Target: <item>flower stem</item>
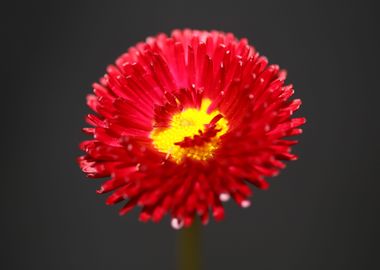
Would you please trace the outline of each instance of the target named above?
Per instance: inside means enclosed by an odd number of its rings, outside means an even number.
[[[189,228],[183,229],[179,232],[179,270],[200,270],[201,266],[200,233],[200,225],[199,221],[194,221],[193,225]]]

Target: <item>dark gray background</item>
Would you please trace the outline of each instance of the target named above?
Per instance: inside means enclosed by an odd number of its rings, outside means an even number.
[[[204,269],[379,269],[379,157],[379,67],[379,22],[376,1],[193,1],[82,1],[70,4],[66,1],[35,1],[15,2],[1,11],[2,80],[1,89],[1,140],[3,145],[1,153],[1,265],[6,269],[175,269],[176,240],[178,233],[170,228],[168,218],[159,224],[142,224],[137,221],[137,211],[122,219],[117,214],[118,207],[104,206],[105,197],[94,194],[101,181],[86,179],[74,161],[80,153],[77,144],[86,137],[80,133],[86,112],[85,95],[91,91],[91,83],[103,75],[106,66],[130,46],[150,35],[176,28],[218,29],[233,32],[239,37],[247,37],[254,46],[273,63],[277,63],[289,71],[289,81],[295,84],[296,96],[305,102],[299,114],[309,119],[295,151],[301,159],[292,163],[276,178],[270,179],[271,187],[268,191],[256,191],[251,209],[245,210],[228,203],[226,220],[218,224],[213,222],[203,229],[203,247]]]

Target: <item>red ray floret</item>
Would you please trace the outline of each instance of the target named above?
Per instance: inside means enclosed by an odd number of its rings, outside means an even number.
[[[298,142],[287,138],[302,133],[300,126],[305,123],[305,118],[292,118],[292,114],[301,106],[300,99],[289,100],[294,93],[292,85],[285,85],[286,72],[275,65],[269,65],[266,58],[259,55],[246,39],[237,39],[230,33],[187,30],[174,30],[170,36],[160,34],[132,47],[117,59],[115,65],[108,66],[106,75],[93,85],[94,93],[87,96],[87,104],[96,113],[87,115],[86,120],[90,126],[82,130],[93,137],[79,146],[86,154],[78,158],[79,166],[88,177],[97,178],[109,177],[99,188],[98,193],[111,192],[106,204],[125,203],[119,212],[122,216],[137,206],[141,206],[140,220],[158,222],[167,214],[171,214],[173,227],[178,228],[191,225],[195,216],[199,215],[205,225],[209,220],[210,211],[216,221],[224,218],[222,202],[231,197],[239,206],[246,207],[250,205],[249,197],[252,193],[249,184],[265,190],[268,186],[265,178],[277,175],[285,167],[284,160],[293,160],[297,158],[291,151],[291,146]],[[176,160],[174,152],[160,149],[152,134],[172,128],[174,116],[190,110],[201,110],[205,100],[208,100],[206,116],[216,112],[200,129],[172,143],[181,154]],[[195,158],[189,152],[201,153],[208,152],[207,157]],[[221,127],[221,122],[225,123],[225,131]]]

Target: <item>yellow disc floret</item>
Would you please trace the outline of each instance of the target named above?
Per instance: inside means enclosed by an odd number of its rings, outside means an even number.
[[[174,144],[183,141],[187,137],[193,138],[194,135],[199,135],[200,133],[205,131],[205,125],[209,124],[212,119],[220,113],[217,109],[209,113],[206,112],[211,103],[210,99],[203,99],[200,108],[189,108],[173,115],[168,128],[154,128],[151,133],[150,136],[156,149],[161,152],[166,153],[168,157],[171,157],[175,162],[180,163],[185,156],[197,160],[206,160],[212,157],[214,152],[218,147],[220,141],[220,137],[228,131],[228,122],[223,116],[216,124],[216,129],[219,130],[216,135],[210,140],[199,146],[196,145],[191,147],[184,147]]]

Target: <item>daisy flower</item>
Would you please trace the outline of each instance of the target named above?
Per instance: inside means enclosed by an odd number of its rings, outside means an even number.
[[[107,68],[107,73],[93,87],[93,94],[87,95],[87,105],[95,112],[85,117],[89,126],[82,130],[91,136],[90,140],[83,141],[79,147],[86,153],[78,159],[79,166],[89,178],[109,178],[99,187],[98,194],[111,193],[106,202],[111,205],[124,202],[119,214],[124,215],[137,206],[141,207],[139,220],[158,222],[168,213],[171,217],[171,225],[177,229],[190,226],[197,215],[207,225],[211,214],[216,221],[223,219],[224,213],[222,202],[232,199],[243,208],[250,206],[251,184],[260,189],[268,189],[267,177],[276,176],[285,166],[284,161],[298,158],[289,151],[297,141],[287,138],[302,133],[300,126],[305,123],[305,118],[293,118],[292,114],[301,106],[300,99],[290,99],[294,92],[292,85],[285,85],[286,71],[280,69],[278,65],[272,65],[251,46],[246,39],[237,39],[233,34],[214,31],[209,32],[185,29],[173,31],[170,36],[163,34],[151,37],[131,48]]]

